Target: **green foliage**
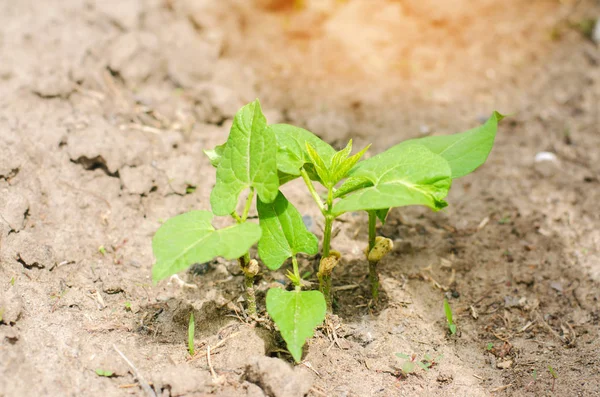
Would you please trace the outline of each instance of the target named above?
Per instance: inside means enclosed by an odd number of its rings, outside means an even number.
[[[443,357],[443,355],[440,355],[434,358],[432,358],[429,354],[425,354],[422,360],[417,360],[417,355],[413,354],[410,356],[403,353],[396,353],[396,356],[404,360],[401,367],[403,374],[407,375],[415,371],[418,367],[426,371],[428,371],[430,368],[439,363],[439,362]]]
[[[225,150],[226,144],[222,144],[217,146],[213,149],[208,149],[204,150],[204,152],[207,156],[213,167],[217,168],[221,161],[223,154]]]
[[[320,291],[287,291],[277,288],[270,288],[266,297],[266,304],[267,310],[280,331],[282,336],[285,341],[290,352],[296,362],[300,362],[302,355],[302,348],[307,338],[312,337],[315,327],[323,322],[326,312],[326,302]]]
[[[358,164],[349,174],[352,178],[359,178],[370,181],[370,186],[357,190],[346,196],[336,203],[333,209],[334,214],[340,214],[345,212],[363,210],[377,210],[394,207],[410,205],[425,205],[435,210],[439,210],[447,205],[444,199],[448,193],[451,183],[451,170],[446,160],[425,147],[417,144],[402,146],[391,151],[387,151]]]
[[[218,256],[228,259],[238,258],[248,251],[248,249],[260,239],[261,233],[260,227],[253,223],[240,223],[217,231],[211,224],[214,215],[208,211],[192,211],[169,219],[159,228],[153,239],[152,245],[154,254],[156,258],[156,263],[152,269],[152,275],[155,282],[168,277],[187,268],[192,264],[206,262]]]
[[[193,311],[190,315],[190,318],[188,328],[188,350],[189,354],[193,357],[195,354],[194,335],[195,337],[195,322],[194,315]]]
[[[352,140],[350,140],[346,147],[342,150],[334,154],[330,161],[328,162],[320,156],[319,152],[308,142],[306,144],[306,150],[309,156],[321,183],[326,187],[330,189],[334,187],[339,181],[346,177],[349,172],[360,159],[368,149],[370,144],[358,153],[350,157],[350,155],[352,148]]]
[[[557,379],[558,378],[558,374],[557,373],[553,368],[552,366],[548,365],[548,370],[551,375],[554,379]]]
[[[269,127],[275,134],[277,142],[277,168],[280,174],[284,176],[283,180],[286,182],[301,175],[301,169],[304,167],[313,180],[320,181],[319,177],[315,170],[307,148],[308,144],[315,150],[319,157],[325,164],[329,164],[336,153],[334,149],[328,144],[312,133],[301,128],[286,124],[276,124]]]
[[[453,321],[453,316],[451,308],[447,299],[444,299],[444,311],[447,321],[448,328],[451,334],[455,336],[457,329],[456,325]]]
[[[257,317],[254,278],[260,271],[259,262],[250,256],[250,248],[258,241],[258,254],[268,269],[277,270],[291,257],[292,267],[287,274],[294,285],[294,292],[271,288],[266,295],[266,307],[296,361],[301,359],[303,345],[332,307],[331,282],[332,273],[342,254],[331,248],[333,223],[342,213],[354,211],[370,211],[368,261],[371,251],[378,252],[376,242],[382,239],[391,250],[391,240],[376,236],[376,218],[384,223],[391,207],[422,205],[437,211],[444,208],[452,180],[470,173],[484,163],[494,143],[498,122],[504,117],[495,111],[484,125],[456,135],[427,137],[403,142],[371,158],[361,161],[369,146],[352,155],[352,139],[343,150],[337,151],[310,131],[287,124],[268,125],[259,102],[255,100],[243,107],[235,116],[227,142],[204,152],[216,170],[216,183],[210,196],[211,211],[193,211],[179,215],[164,222],[155,234],[152,244],[156,262],[152,269],[153,281],[158,281],[184,270],[192,264],[207,262],[218,256],[228,259],[238,259],[244,278],[248,311],[251,317]],[[298,177],[302,178],[323,216],[324,224],[321,258],[317,275],[321,292],[301,290],[310,283],[303,282],[312,272],[300,274],[297,254],[317,255],[319,244],[317,238],[307,230],[300,213],[279,190],[280,186]],[[413,355],[402,369],[407,373],[418,367],[428,369],[435,361],[427,357],[417,361]],[[217,230],[212,225],[213,216],[231,216],[235,221],[234,225]],[[188,330],[188,349],[193,356],[194,319],[192,314]],[[445,300],[444,305],[450,331],[453,335],[456,331],[449,305]],[[259,224],[249,221],[249,213],[256,202]],[[326,195],[321,196],[312,181],[319,182],[326,190]],[[237,213],[240,196],[246,197],[243,212]],[[379,284],[372,283],[373,302],[377,300]],[[372,280],[378,279],[375,267],[370,267]],[[195,192],[196,186],[188,185],[187,193]]]
[[[472,172],[485,162],[493,146],[499,121],[506,117],[495,111],[490,118],[483,125],[461,133],[450,135],[436,136],[432,136],[406,141],[397,146],[416,143],[426,146],[430,150],[446,159],[452,170],[452,178],[455,179],[466,175]],[[392,147],[391,151],[395,151]]]
[[[241,192],[247,188],[255,188],[259,198],[265,202],[272,202],[277,195],[279,186],[276,157],[277,151],[277,146],[273,144],[275,140],[275,135],[272,129],[268,127],[259,102],[255,101],[243,107],[236,115],[227,141],[217,168],[217,181],[210,198],[213,214],[222,216],[228,215],[235,211]]]
[[[95,372],[98,376],[106,377],[110,377],[114,376],[114,373],[111,371],[100,369],[96,369]]]
[[[301,215],[295,207],[291,204],[280,191],[277,197],[272,203],[264,203],[260,198],[257,202],[257,206],[262,234],[258,244],[258,249],[259,255],[262,260],[269,269],[274,270],[278,269],[283,263],[287,259],[301,252],[306,254],[313,255],[318,252],[318,240],[315,235],[307,231],[302,219]]]

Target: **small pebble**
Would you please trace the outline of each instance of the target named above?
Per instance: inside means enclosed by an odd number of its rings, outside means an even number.
[[[511,360],[507,360],[505,361],[497,362],[496,367],[500,369],[507,369],[511,367],[513,363],[513,361]]]
[[[555,162],[557,161],[557,157],[554,153],[550,152],[540,152],[536,154],[535,158],[535,162],[537,163],[547,161]]]

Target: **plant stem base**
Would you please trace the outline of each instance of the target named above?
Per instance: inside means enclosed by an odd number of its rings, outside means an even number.
[[[378,262],[374,261],[369,261],[369,277],[371,286],[372,300],[374,305],[377,305],[379,298],[379,288],[380,284],[377,269]]]
[[[257,315],[257,310],[255,293],[254,284],[254,276],[245,275],[245,286],[248,304],[248,311],[249,315],[253,317]]]

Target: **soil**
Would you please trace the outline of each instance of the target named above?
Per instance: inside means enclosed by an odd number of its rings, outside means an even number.
[[[595,205],[600,201],[600,50],[581,27],[600,16],[600,2],[589,0],[478,1],[390,0],[315,1],[245,0],[50,0],[42,2],[24,1],[0,2],[0,321],[0,396],[102,395],[217,396],[600,396],[600,217]],[[215,174],[201,150],[225,141],[233,115],[241,105],[259,96],[269,120],[305,126],[338,148],[353,136],[356,147],[372,142],[374,154],[406,138],[456,132],[476,126],[495,110],[511,115],[501,125],[494,149],[485,167],[453,184],[448,208],[437,213],[421,208],[394,209],[379,233],[394,240],[395,249],[380,265],[384,299],[378,309],[371,308],[363,249],[366,244],[366,217],[362,214],[346,214],[332,245],[344,255],[335,273],[336,312],[308,343],[303,364],[294,366],[271,322],[251,322],[244,311],[242,276],[236,264],[220,260],[197,266],[176,279],[151,285],[151,238],[162,220],[191,209],[209,209],[208,196]],[[300,184],[285,186],[316,234],[321,235],[319,214]],[[437,357],[431,370],[402,374],[403,361],[394,353]],[[271,283],[284,280],[283,272],[262,275],[257,282],[259,305],[264,316],[264,294]],[[192,311],[196,319],[196,356],[187,353],[187,322]],[[444,297],[451,303],[458,334],[448,334],[443,308]],[[541,151],[555,154],[545,161],[534,160]],[[302,258],[302,265],[310,270],[315,258]],[[96,369],[114,373],[109,377],[96,375]]]

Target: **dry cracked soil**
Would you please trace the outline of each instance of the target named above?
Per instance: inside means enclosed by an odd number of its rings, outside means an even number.
[[[472,1],[396,0],[124,0],[0,1],[0,330],[0,396],[410,396],[600,396],[600,216],[596,206],[600,199],[600,49],[589,37],[589,24],[600,16],[600,2],[591,0]],[[406,138],[457,132],[479,125],[494,109],[511,116],[502,122],[489,162],[474,174],[456,181],[449,197],[450,206],[437,214],[422,208],[395,209],[379,233],[394,240],[395,250],[380,264],[384,301],[376,310],[371,307],[363,251],[367,235],[365,214],[347,214],[337,225],[333,247],[344,255],[334,275],[335,313],[307,344],[303,364],[294,366],[270,321],[252,322],[245,316],[240,268],[224,260],[198,265],[174,280],[151,284],[151,238],[163,220],[191,209],[209,209],[208,195],[216,177],[202,150],[224,142],[237,108],[259,96],[270,123],[287,122],[308,128],[339,149],[352,136],[357,147],[371,142],[374,154]],[[316,235],[322,234],[319,213],[301,186],[291,183],[286,189]],[[440,356],[430,370],[402,374],[403,361],[394,354]],[[264,273],[257,281],[259,306],[264,317],[264,294],[271,283],[284,281],[283,273]],[[187,354],[187,322],[192,312],[196,319],[196,356]],[[448,335],[442,304],[448,298],[458,327],[457,335]],[[316,259],[302,258],[302,267],[310,271]],[[113,376],[99,376],[95,370],[109,371]]]

